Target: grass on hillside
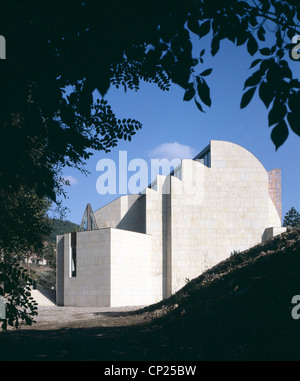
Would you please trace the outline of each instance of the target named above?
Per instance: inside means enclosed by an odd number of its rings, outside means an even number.
[[[291,302],[293,295],[300,295],[300,229],[292,229],[263,244],[258,245],[241,253],[236,254],[225,260],[190,282],[178,292],[166,300],[148,307],[141,311],[165,310],[161,322],[164,328],[165,335],[188,356],[192,354],[193,359],[210,360],[300,360],[300,353],[298,341],[300,333],[300,320],[294,320],[291,315],[291,311],[294,306]]]

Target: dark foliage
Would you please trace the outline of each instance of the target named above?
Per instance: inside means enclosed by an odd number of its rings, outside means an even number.
[[[34,322],[34,316],[37,315],[37,305],[31,296],[30,285],[32,285],[32,280],[27,274],[27,270],[19,266],[16,262],[11,260],[9,261],[1,259],[0,262],[0,296],[5,297],[6,319],[0,319],[2,323],[1,329],[6,330],[8,325],[18,328],[21,323],[28,325],[30,325]]]
[[[52,243],[56,243],[56,237],[57,235],[77,231],[79,230],[79,225],[67,220],[57,219],[51,219],[51,232],[48,236],[46,240]]]
[[[50,234],[51,230],[50,220],[47,216],[47,211],[50,205],[48,201],[37,196],[34,191],[25,187],[21,187],[17,190],[10,187],[5,191],[0,188],[0,243],[1,253],[5,256],[15,256],[19,260],[25,257],[31,252],[38,254],[43,250],[45,238]]]
[[[300,227],[300,214],[293,206],[286,214],[283,221],[283,226],[288,227],[297,228],[295,227]]]
[[[36,285],[38,289],[48,289],[55,288],[56,286],[56,272],[52,270],[48,271],[42,272],[39,273],[37,278]]]
[[[119,139],[130,139],[142,125],[134,119],[118,118],[104,99],[94,102],[92,94],[96,88],[104,98],[111,85],[118,88],[138,90],[141,81],[154,82],[161,90],[168,90],[172,82],[184,88],[184,101],[194,100],[198,110],[203,111],[212,104],[207,78],[213,69],[202,68],[196,74],[196,66],[204,63],[205,51],[201,47],[201,37],[211,36],[211,55],[217,55],[222,40],[230,40],[235,46],[245,45],[250,56],[257,56],[250,67],[254,71],[245,83],[245,90],[240,107],[246,107],[256,91],[269,111],[269,124],[272,128],[271,137],[277,149],[287,139],[290,129],[299,135],[299,80],[294,78],[286,58],[292,48],[290,39],[296,34],[300,34],[298,25],[300,12],[299,3],[295,1],[260,0],[252,2],[234,0],[170,1],[120,1],[107,2],[99,1],[64,0],[31,2],[27,1],[2,2],[0,18],[1,32],[7,40],[7,59],[0,62],[1,89],[0,136],[0,171],[1,187],[27,185],[35,189],[41,197],[46,195],[54,200],[61,185],[60,169],[66,165],[83,169],[84,161],[89,158],[93,149],[107,151],[116,146]],[[193,55],[190,33],[198,35],[200,55]],[[266,29],[270,30],[268,41],[274,40],[271,44],[266,42]]]
[[[21,187],[17,190],[10,187],[5,191],[0,188],[0,292],[0,296],[3,296],[6,302],[6,318],[2,323],[2,328],[6,329],[8,325],[18,327],[20,323],[30,324],[34,321],[33,318],[37,313],[37,308],[30,294],[30,287],[32,280],[28,275],[27,271],[18,265],[21,260],[28,259],[32,254],[41,255],[44,250],[44,241],[51,231],[51,226],[50,221],[46,213],[49,207],[49,203],[46,199],[38,197],[34,191],[25,187]]]

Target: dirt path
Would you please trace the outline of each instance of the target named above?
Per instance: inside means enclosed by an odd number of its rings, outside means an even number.
[[[142,314],[142,315],[134,313],[142,308],[138,306],[117,308],[111,307],[64,307],[53,306],[49,307],[39,307],[39,313],[36,319],[36,324],[33,324],[30,330],[50,330],[59,329],[101,327],[125,326],[142,323],[146,320],[148,315]],[[30,328],[28,327],[22,326],[22,330]]]
[[[161,327],[156,323],[152,321],[153,313],[136,314],[135,312],[141,307],[113,308],[62,307],[40,307],[37,322],[31,327],[23,326],[17,331],[12,329],[0,334],[0,360],[18,360],[26,361],[31,360],[67,360],[71,361],[76,360],[124,361],[131,360],[176,360],[177,355],[172,354],[171,344],[164,339]]]

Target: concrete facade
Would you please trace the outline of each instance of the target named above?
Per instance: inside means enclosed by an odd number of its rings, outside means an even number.
[[[182,160],[181,166],[168,176],[157,176],[156,181],[140,195],[131,195],[123,196],[96,211],[94,215],[98,230],[84,231],[76,233],[76,276],[72,276],[71,265],[72,257],[71,233],[57,237],[57,300],[59,305],[98,306],[118,306],[151,304],[169,296],[185,285],[187,280],[196,277],[209,268],[230,256],[233,251],[242,251],[263,241],[269,239],[285,230],[281,225],[279,191],[276,192],[276,206],[274,195],[274,181],[270,181],[274,173],[268,173],[258,159],[245,149],[233,143],[221,141],[213,141],[193,160]],[[277,169],[276,190],[280,186]]]
[[[104,228],[96,230],[77,232],[76,259],[76,276],[72,276],[71,271],[70,245],[71,233],[57,236],[57,304],[69,306],[101,306],[106,307],[113,306],[140,305],[152,302],[152,284],[151,263],[152,239],[149,235],[111,228]]]

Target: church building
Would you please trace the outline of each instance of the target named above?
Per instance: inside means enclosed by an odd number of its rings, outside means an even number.
[[[57,304],[67,306],[96,306],[111,307],[148,305],[166,298],[184,286],[187,280],[197,277],[204,271],[230,256],[232,252],[245,250],[286,230],[281,225],[281,177],[280,168],[268,172],[257,158],[245,148],[230,142],[213,140],[193,159],[183,159],[178,167],[167,176],[159,175],[153,183],[140,194],[131,194],[122,196],[94,212],[88,203],[83,218],[80,231],[57,236]]]

